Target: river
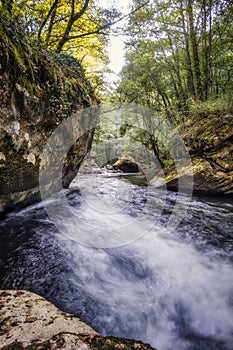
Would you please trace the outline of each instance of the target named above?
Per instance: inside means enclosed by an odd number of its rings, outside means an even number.
[[[220,198],[211,198],[194,196],[184,217],[174,231],[168,232],[165,227],[179,195],[174,192],[168,192],[164,203],[164,192],[150,187],[136,185],[119,176],[111,176],[106,173],[96,175],[80,175],[63,194],[9,215],[0,225],[1,234],[0,289],[27,289],[44,296],[64,311],[76,314],[103,335],[111,335],[139,339],[161,350],[177,349],[182,350],[233,350],[233,282],[232,273],[233,257],[232,253],[233,241],[232,225],[233,221],[233,201]],[[44,207],[56,209],[61,203],[64,194],[74,214],[70,216],[58,209],[63,230],[57,228],[47,214]],[[179,196],[180,205],[187,206],[186,194]]]

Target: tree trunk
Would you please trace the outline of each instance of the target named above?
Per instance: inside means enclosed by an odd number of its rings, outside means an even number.
[[[198,49],[197,38],[195,29],[194,25],[193,6],[193,0],[188,0],[187,11],[188,9],[189,27],[190,39],[192,51],[193,73],[194,71],[194,83],[195,95],[196,99],[202,99],[203,95],[202,92],[201,73],[200,66]]]
[[[61,39],[58,43],[57,50],[55,50],[59,53],[62,49],[65,43],[70,40],[69,35],[73,25],[79,18],[83,16],[83,15],[86,11],[88,7],[89,3],[90,0],[85,0],[82,8],[79,12],[75,13],[75,0],[72,0],[72,9],[70,17],[68,21],[66,29]]]
[[[183,35],[184,35],[185,47],[186,60],[187,68],[187,80],[188,92],[191,97],[195,98],[195,93],[194,82],[192,66],[190,51],[189,35],[188,34],[186,27],[184,11],[183,4],[181,0],[180,6],[181,5],[180,9],[181,11]]]
[[[157,159],[162,169],[166,166],[165,165],[160,156],[159,148],[158,147],[157,142],[154,135],[152,134],[150,134],[150,139],[149,137],[151,147],[153,152]]]

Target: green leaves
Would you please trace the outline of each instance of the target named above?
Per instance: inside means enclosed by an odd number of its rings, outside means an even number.
[[[19,23],[21,28],[23,27],[31,42],[38,46],[43,46],[52,51],[63,52],[74,57],[79,60],[89,76],[90,80],[98,86],[102,84],[101,77],[102,72],[107,63],[107,58],[106,45],[108,40],[107,36],[111,23],[115,21],[120,16],[119,12],[114,9],[104,10],[97,6],[93,0],[76,1],[50,0],[5,0],[0,2],[2,14],[11,18],[15,23]],[[23,62],[15,47],[13,47],[14,53],[22,67]]]
[[[127,41],[126,65],[122,71],[122,78],[119,88],[120,98],[128,102],[136,102],[148,107],[157,109],[164,113],[175,122],[187,117],[190,106],[190,101],[204,101],[214,97],[219,97],[232,91],[233,86],[232,45],[233,30],[231,24],[233,20],[232,4],[218,0],[201,0],[190,1],[178,0],[174,1],[168,0],[152,0],[132,15],[127,30],[129,39]],[[139,0],[134,0],[134,8],[140,4]]]

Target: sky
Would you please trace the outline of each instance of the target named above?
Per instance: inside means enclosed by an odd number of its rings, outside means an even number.
[[[110,39],[110,44],[108,48],[108,53],[110,62],[109,67],[115,74],[119,74],[120,71],[124,64],[124,38],[121,36],[117,37],[111,36]]]
[[[124,37],[122,36],[118,36],[110,35],[110,42],[108,48],[108,53],[110,62],[108,68],[112,70],[114,72],[108,76],[108,80],[113,83],[117,81],[117,76],[120,72],[124,64]],[[129,13],[130,11],[129,7],[132,2],[131,0],[99,0],[99,4],[104,8],[109,8],[113,7],[121,11],[125,14]],[[121,21],[117,25],[121,25]],[[122,22],[122,25],[124,25],[124,22]]]

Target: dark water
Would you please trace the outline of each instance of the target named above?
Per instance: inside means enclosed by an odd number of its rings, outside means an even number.
[[[170,192],[165,196],[163,191],[133,185],[121,179],[102,174],[95,176],[86,176],[79,179],[79,190],[75,182],[72,188],[64,192],[67,202],[64,207],[60,205],[64,199],[61,194],[46,202],[48,213],[57,213],[60,230],[56,227],[48,216],[42,203],[10,215],[0,225],[1,235],[0,288],[28,289],[41,295],[52,301],[64,311],[75,313],[101,333],[140,339],[162,350],[176,349],[183,350],[233,350],[233,261],[232,257],[233,235],[233,202],[220,199],[210,199],[194,197],[184,217],[177,227],[171,232],[165,228],[177,201],[181,212],[188,207],[188,196]],[[68,205],[73,211],[70,216],[65,210]]]

